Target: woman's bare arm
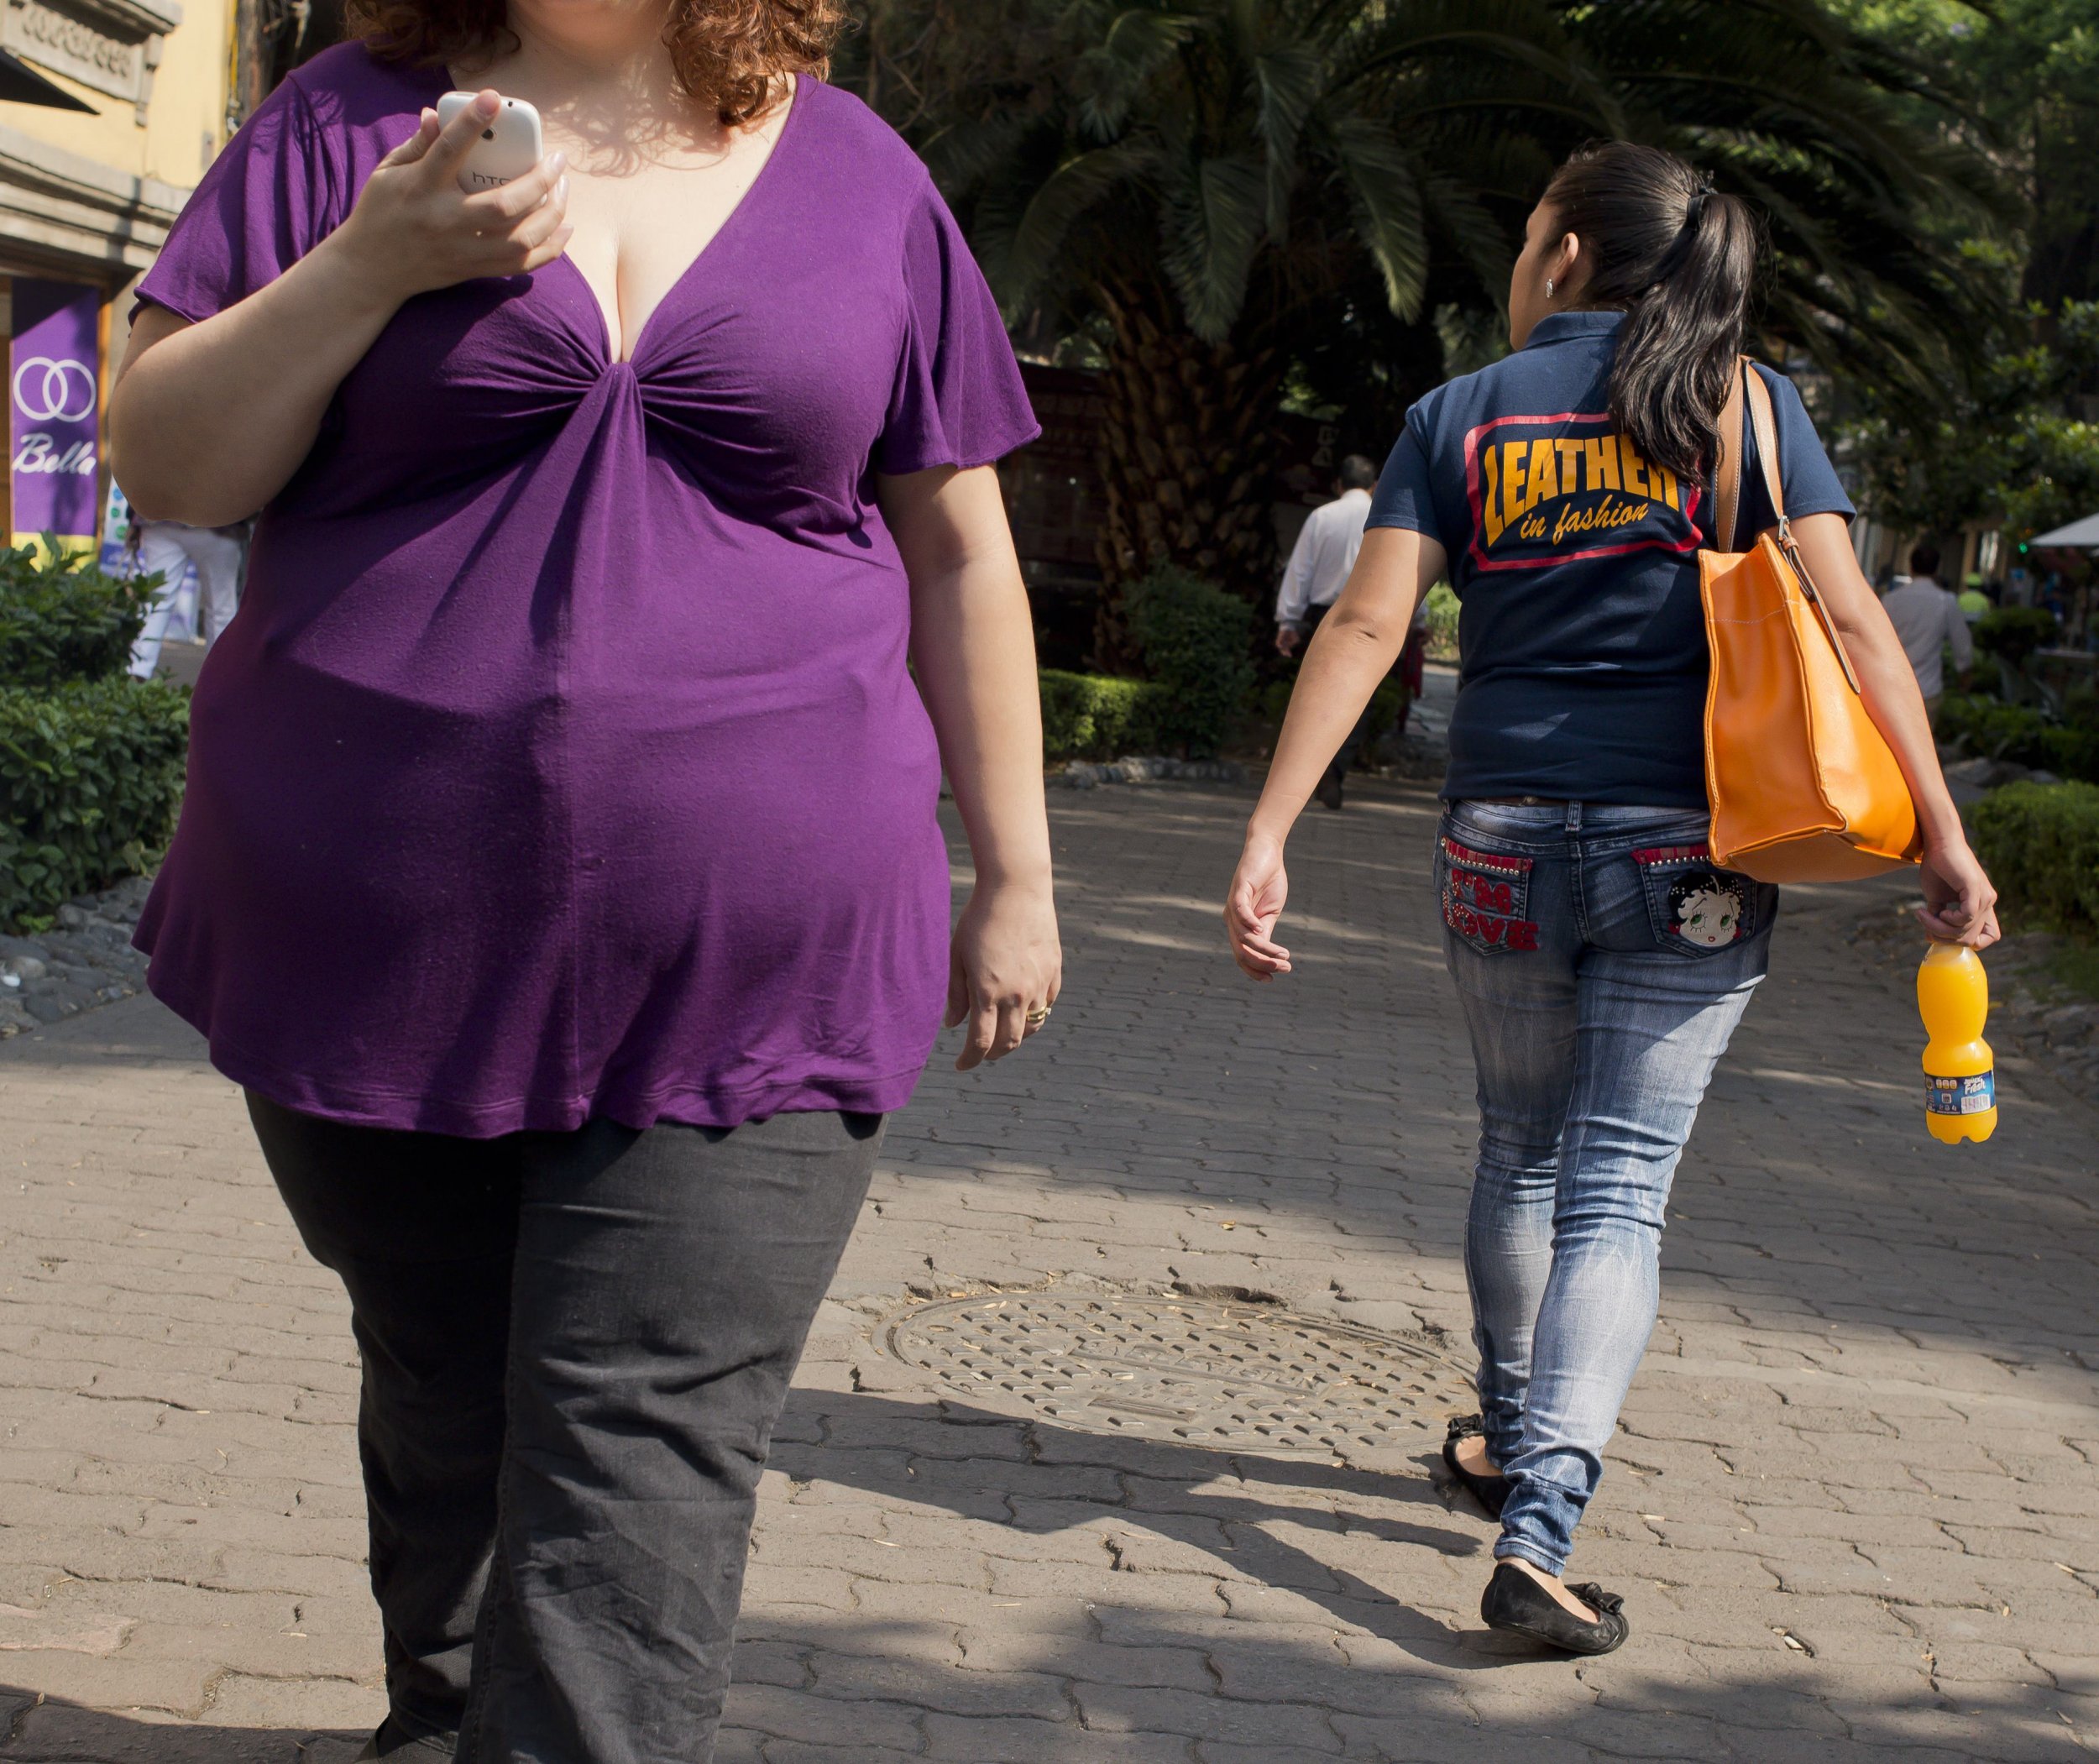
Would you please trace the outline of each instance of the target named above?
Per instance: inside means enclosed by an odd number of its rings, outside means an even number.
[[[1446,570],[1447,555],[1441,543],[1410,530],[1371,528],[1343,590],[1314,635],[1292,693],[1283,729],[1227,898],[1224,916],[1235,959],[1247,974],[1262,981],[1290,971],[1289,951],[1273,941],[1273,929],[1288,895],[1283,851],[1288,837],[1321,777],[1404,647],[1416,604]]]
[[[945,767],[971,845],[977,880],[955,934],[947,1021],[970,1023],[958,1068],[1008,1054],[1028,1034],[1027,1013],[1055,1002],[1060,982],[1061,955],[1052,896],[1039,700],[1031,615],[994,469],[986,466],[961,471],[945,468],[881,479],[878,498],[910,578],[914,673],[938,737]]]
[[[403,303],[416,293],[477,277],[526,271],[559,254],[566,195],[557,156],[502,189],[468,196],[457,187],[458,168],[492,110],[486,93],[442,133],[428,111],[416,135],[380,164],[346,223],[274,281],[225,311],[194,325],[165,309],[149,306],[135,327],[109,405],[113,473],[142,517],[217,526],[251,516],[284,486],[310,451],[332,396]]]
[[[1804,564],[1845,643],[1868,714],[1897,757],[1915,803],[1924,847],[1923,880],[1926,906],[1919,918],[1933,937],[1981,949],[1997,940],[1996,892],[1968,846],[1962,823],[1945,786],[1928,715],[1914,675],[1890,620],[1857,566],[1846,524],[1840,515],[1821,513],[1791,522]]]

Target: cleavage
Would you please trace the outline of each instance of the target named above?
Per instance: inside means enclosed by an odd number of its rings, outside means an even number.
[[[701,265],[720,235],[753,196],[787,119],[777,111],[756,130],[742,135],[730,152],[667,156],[661,162],[593,167],[604,156],[557,134],[548,143],[571,154],[568,219],[574,229],[564,254],[597,300],[610,360],[630,360],[657,311]]]

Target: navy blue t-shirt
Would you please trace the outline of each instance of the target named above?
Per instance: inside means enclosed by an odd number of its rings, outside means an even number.
[[[1609,416],[1609,379],[1622,313],[1575,311],[1542,320],[1521,352],[1429,393],[1412,407],[1377,488],[1368,525],[1416,530],[1443,544],[1460,610],[1462,676],[1450,732],[1451,764],[1443,793],[1450,798],[1526,796],[1668,808],[1705,808],[1703,721],[1709,664],[1696,552],[1714,542],[1710,488],[1646,463]],[[1855,512],[1791,381],[1759,365],[1773,401],[1788,516]],[[1737,545],[1774,523],[1752,434],[1746,453]]]

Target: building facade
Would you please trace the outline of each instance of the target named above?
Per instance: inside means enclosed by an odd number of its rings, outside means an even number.
[[[0,336],[6,343],[11,468],[5,480],[6,531],[21,542],[46,532],[76,544],[97,537],[107,489],[102,432],[113,348],[120,348],[128,290],[153,260],[187,193],[225,142],[236,14],[228,0],[0,0]]]

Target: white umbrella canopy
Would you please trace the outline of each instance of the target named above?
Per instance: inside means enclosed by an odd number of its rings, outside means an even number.
[[[2032,538],[2028,542],[2033,547],[2099,548],[2099,514],[2095,514]]]

